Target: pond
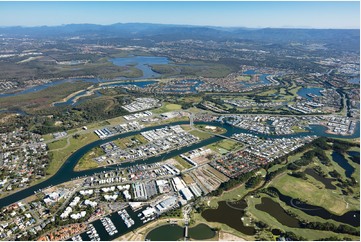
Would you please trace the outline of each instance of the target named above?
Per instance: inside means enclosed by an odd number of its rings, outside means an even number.
[[[320,91],[324,89],[323,88],[311,87],[309,88],[302,88],[296,93],[300,96],[309,100],[310,100],[314,99],[310,96],[310,94],[313,95],[321,96],[321,95]]]
[[[333,178],[327,178],[320,175],[313,169],[312,168],[308,168],[305,170],[305,174],[310,175],[310,176],[324,184],[326,189],[335,190],[336,188],[337,187],[332,184],[333,183],[331,182],[336,180]]]
[[[170,241],[183,240],[184,238],[184,228],[178,225],[174,224],[168,224],[156,228],[152,230],[147,234],[146,239],[146,240],[157,241]],[[213,238],[216,234],[216,232],[210,228],[210,227],[205,224],[198,224],[197,226],[189,228],[189,237],[194,240],[205,240]]]
[[[358,151],[348,151],[347,154],[348,154],[350,159],[354,162],[358,164],[360,164],[360,152]]]
[[[206,219],[209,222],[216,222],[225,224],[234,229],[247,235],[254,235],[256,231],[254,227],[249,226],[245,226],[243,223],[242,218],[245,214],[244,210],[247,206],[244,206],[245,202],[242,202],[241,205],[236,203],[235,204],[231,203],[227,203],[226,201],[218,202],[218,209],[208,209],[202,212],[202,217]]]
[[[256,203],[255,208],[261,211],[263,211],[267,213],[273,217],[279,222],[284,225],[288,227],[296,228],[300,228],[299,220],[287,214],[285,210],[280,206],[280,204],[267,197],[262,197],[261,202],[261,204],[257,204]]]
[[[344,155],[338,152],[334,151],[333,150],[332,157],[333,161],[334,161],[339,165],[345,170],[345,175],[349,178],[350,178],[355,170],[355,168],[351,165],[350,165],[348,161],[344,156]]]

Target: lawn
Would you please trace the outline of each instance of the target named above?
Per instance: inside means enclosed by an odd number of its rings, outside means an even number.
[[[99,147],[97,147],[88,152],[80,159],[78,163],[74,168],[75,171],[80,171],[95,168],[99,167],[99,164],[95,161],[92,159],[98,157],[105,154],[105,152]]]
[[[164,102],[166,103],[163,103],[162,107],[159,108],[151,111],[154,113],[158,113],[157,114],[173,111],[177,110],[181,110],[181,105],[177,104],[170,103]]]
[[[191,134],[198,137],[202,140],[203,140],[213,137],[213,135],[211,135],[211,134],[196,130],[193,130],[189,132]]]
[[[227,151],[234,151],[240,149],[242,146],[242,144],[238,142],[231,140],[227,139],[223,139],[223,140],[217,142],[210,145],[208,146],[212,149],[216,151],[218,151],[219,148],[225,149]]]

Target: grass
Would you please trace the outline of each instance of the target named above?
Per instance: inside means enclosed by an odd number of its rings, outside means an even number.
[[[67,143],[65,139],[54,142],[49,144],[49,152],[51,152],[53,156],[52,160],[49,165],[47,169],[47,174],[46,179],[51,176],[55,174],[64,163],[69,156],[77,150],[85,145],[97,140],[98,140],[98,137],[93,133],[89,133],[85,134],[80,134],[80,137],[76,139],[73,137],[69,137],[69,145],[67,145]],[[61,149],[58,148],[63,148]],[[55,149],[60,149],[58,150]]]
[[[232,140],[226,139],[222,139],[224,140],[219,141],[208,146],[208,147],[217,152],[221,149],[219,148],[226,150],[227,152],[232,151],[234,151],[240,149],[242,146],[242,144],[238,142]]]
[[[350,203],[348,208],[346,208],[346,203],[343,199],[339,192],[333,192],[333,190],[325,189],[320,185],[320,187],[313,184],[309,181],[297,178],[291,176],[285,173],[272,180],[270,184],[278,189],[282,193],[291,197],[300,199],[308,203],[313,205],[320,206],[331,212],[335,214],[341,215],[348,211],[358,209],[357,207]]]
[[[213,137],[213,135],[211,135],[211,134],[196,130],[193,130],[189,132],[191,134],[198,137],[202,140],[203,140]]]
[[[182,129],[186,131],[190,131],[192,128],[191,129],[190,125],[181,125]]]
[[[78,163],[75,167],[74,170],[76,171],[80,171],[95,168],[99,167],[99,164],[95,161],[92,159],[98,157],[105,154],[105,152],[99,147],[97,147],[88,152],[80,159]]]
[[[294,132],[298,133],[299,132],[308,132],[308,130],[300,128],[299,126],[294,126],[291,128]]]
[[[177,156],[173,158],[180,164],[180,165],[186,169],[192,168],[194,166],[192,165],[179,156]]]
[[[242,184],[228,191],[224,191],[221,196],[211,197],[209,200],[209,207],[213,208],[217,208],[218,206],[218,202],[223,201],[229,201],[238,200],[249,192],[249,190],[245,188],[244,184]]]
[[[154,113],[158,113],[157,114],[173,111],[177,110],[181,110],[181,105],[172,103],[168,103],[167,102],[163,103],[162,107],[159,108],[151,111]]]

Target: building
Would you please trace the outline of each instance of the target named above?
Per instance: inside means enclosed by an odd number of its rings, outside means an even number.
[[[179,191],[180,193],[184,198],[185,199],[188,201],[193,199],[194,197],[194,196],[190,190],[186,187],[187,188],[184,188]]]

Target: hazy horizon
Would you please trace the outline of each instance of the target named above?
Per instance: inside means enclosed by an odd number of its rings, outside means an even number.
[[[109,25],[120,23],[138,23],[184,25],[216,27],[245,28],[293,28],[316,29],[360,29],[360,1],[294,2],[262,2],[256,1],[254,2],[0,2],[0,27],[13,27],[17,26],[26,27],[55,26],[74,24],[86,24]]]

